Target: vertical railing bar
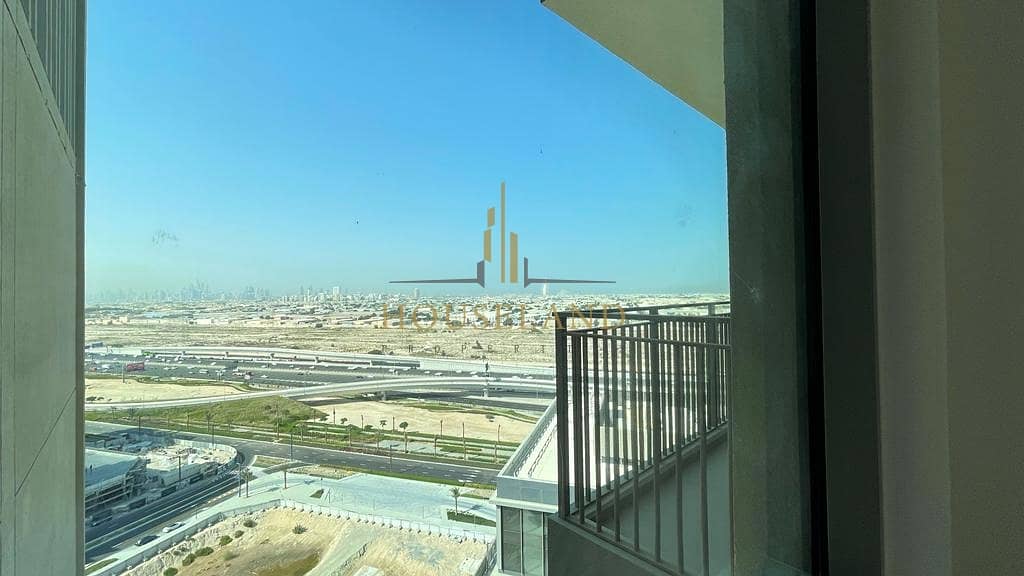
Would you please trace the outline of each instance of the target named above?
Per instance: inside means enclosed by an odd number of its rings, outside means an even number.
[[[602,445],[607,457],[602,465],[602,477],[605,483],[605,487],[610,488],[614,475],[614,461],[611,455],[612,450],[611,437],[611,405],[609,365],[610,361],[609,356],[610,345],[609,338],[605,337],[602,340],[602,399],[601,403],[602,409],[603,437]]]
[[[579,524],[584,525],[585,497],[584,493],[585,487],[583,480],[583,435],[580,431],[582,424],[582,401],[580,397],[581,391],[581,360],[580,351],[582,338],[574,334],[571,342],[572,364],[572,408],[574,433],[573,438],[573,453],[575,493]]]
[[[580,429],[582,430],[583,467],[584,501],[589,502],[592,498],[590,475],[591,462],[590,458],[591,452],[590,434],[589,383],[589,356],[587,336],[581,336],[579,341],[581,356],[580,368],[581,378],[580,394],[581,400],[580,412],[582,417]]]
[[[601,449],[600,426],[601,415],[600,406],[601,397],[600,392],[600,368],[599,345],[597,334],[591,337],[593,344],[593,405],[594,411],[593,420],[594,428],[593,432],[594,478],[595,501],[596,503],[595,518],[596,531],[599,535],[601,531],[601,517],[602,513],[601,490]]]
[[[630,370],[631,418],[633,426],[630,432],[633,456],[632,477],[633,488],[632,492],[633,502],[633,524],[634,550],[639,551],[640,547],[639,500],[639,472],[641,455],[640,450],[640,416],[638,406],[638,399],[639,391],[637,373],[637,344],[636,340],[629,341],[630,349]],[[630,337],[636,336],[636,329],[630,328]]]
[[[682,434],[677,430],[678,441],[675,447],[675,471],[677,504],[676,513],[677,540],[679,544],[677,552],[679,570],[679,574],[685,574],[684,553],[684,501],[683,478],[683,448]],[[680,391],[685,383],[685,379],[682,375],[682,346],[677,344],[673,352],[676,359],[676,386]],[[677,402],[676,406],[677,416],[677,429],[683,427],[683,404]]]
[[[652,419],[651,423],[652,431],[653,478],[654,512],[654,555],[656,562],[661,562],[661,489],[660,465],[662,456],[661,385],[660,363],[659,361],[660,345],[656,342],[659,338],[660,324],[653,318],[650,324],[650,340],[648,340],[650,369],[651,378],[649,384]]]
[[[633,386],[636,400],[636,407],[638,422],[638,426],[636,430],[637,442],[637,466],[635,472],[638,475],[646,465],[646,452],[644,431],[645,425],[645,420],[643,386],[644,381],[643,374],[644,359],[642,346],[638,342],[636,347],[633,349],[635,357],[635,370]],[[634,337],[643,338],[644,334],[644,326],[637,326],[635,329]]]
[[[621,377],[621,395],[623,404],[622,419],[622,437],[623,461],[625,465],[624,476],[627,479],[631,477],[633,469],[631,464],[632,448],[629,435],[631,428],[631,412],[632,408],[629,404],[629,391],[631,383],[628,373],[629,342],[622,342],[620,344],[621,363],[620,361]],[[629,331],[627,328],[623,333],[628,335]]]
[[[717,426],[717,415],[713,409],[717,404],[717,363],[718,359],[717,352],[714,347],[709,347],[707,356],[708,362],[707,388],[712,398],[707,399],[707,404],[705,408],[706,417],[711,419],[711,427]],[[715,323],[714,319],[710,318],[704,322],[705,327],[706,339],[704,342],[713,343],[717,343],[717,337]]]
[[[691,377],[691,398],[692,422],[693,426],[691,436],[691,441],[698,438],[699,434],[698,416],[699,410],[698,404],[699,402],[698,392],[699,380],[698,376],[702,368],[699,362],[699,348],[695,347],[693,351],[693,373]],[[691,320],[691,329],[694,342],[699,342],[699,326]]]
[[[617,363],[619,342],[615,340],[611,340],[611,405],[616,411],[610,415],[612,426],[612,452],[614,468],[613,499],[613,513],[615,541],[621,542],[621,524],[619,504],[620,496],[620,486],[625,470],[621,465],[619,420],[618,416],[622,407],[618,391],[618,367]]]
[[[709,557],[708,516],[707,493],[707,446],[705,412],[703,408],[705,401],[704,385],[705,379],[704,366],[705,356],[703,347],[697,346],[697,367],[698,371],[697,386],[698,406],[702,408],[698,412],[699,456],[700,475],[699,479],[700,497],[700,515],[702,558],[702,572],[704,576],[710,576]]]
[[[558,513],[560,518],[567,519],[569,514],[570,489],[569,484],[569,438],[570,428],[568,407],[569,401],[568,362],[567,337],[564,325],[556,321],[555,337],[556,387],[556,428],[558,452]]]

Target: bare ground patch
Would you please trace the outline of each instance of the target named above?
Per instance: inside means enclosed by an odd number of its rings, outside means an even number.
[[[128,377],[123,383],[121,379],[111,378],[100,378],[96,379],[85,377],[85,396],[88,402],[132,402],[179,399],[228,395],[237,394],[241,392],[232,386],[211,385],[177,384],[170,382],[142,382]]]
[[[441,411],[418,407],[412,402],[355,401],[332,404],[318,404],[316,408],[336,419],[339,424],[345,418],[347,424],[371,424],[376,429],[380,427],[381,420],[385,420],[385,429],[390,431],[394,420],[396,432],[401,432],[399,425],[403,421],[409,424],[407,431],[428,434],[439,434],[443,419],[444,436],[461,436],[463,422],[467,437],[491,440],[495,439],[500,425],[501,442],[520,442],[535,426],[535,422],[527,422],[500,415],[493,415],[489,418],[486,414],[474,413],[458,408],[448,411]]]

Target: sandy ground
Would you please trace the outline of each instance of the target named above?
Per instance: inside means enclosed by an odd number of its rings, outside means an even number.
[[[485,551],[485,544],[431,536],[285,509],[274,509],[248,516],[242,516],[223,521],[195,536],[193,540],[174,548],[178,553],[166,552],[126,573],[130,576],[159,576],[168,566],[178,567],[182,576],[261,576],[281,567],[316,554],[321,561],[308,575],[320,575],[331,571],[366,543],[365,553],[351,564],[346,573],[353,573],[363,566],[371,566],[381,569],[383,574],[399,574],[411,576],[444,575],[456,576],[464,572],[463,567],[477,566]],[[213,548],[213,554],[197,558],[190,566],[182,567],[181,561],[189,551],[194,551],[205,546]],[[223,535],[233,536],[238,529],[244,533],[225,546],[219,545],[218,540]],[[243,523],[246,518],[253,518],[257,524],[254,528],[246,528]],[[292,532],[297,524],[307,530],[299,535]]]
[[[333,422],[335,409],[338,424],[343,417],[348,419],[347,424],[359,425],[361,415],[365,424],[370,424],[379,429],[381,420],[387,420],[386,429],[390,430],[393,416],[396,424],[396,431],[400,430],[397,424],[405,421],[409,423],[408,431],[432,434],[440,433],[440,420],[444,420],[444,436],[458,436],[462,434],[462,426],[464,422],[467,437],[491,440],[496,437],[497,427],[501,425],[501,441],[521,441],[534,427],[534,422],[525,422],[498,415],[490,422],[485,414],[466,413],[454,411],[435,411],[417,407],[411,402],[357,401],[353,402],[330,404],[318,404],[317,408],[328,415],[328,422]]]
[[[349,471],[333,467],[317,465],[311,465],[293,468],[291,472],[301,474],[305,474],[313,476],[321,476],[327,478],[331,478],[338,479],[347,477],[356,473]]]
[[[246,517],[238,517],[223,521],[196,535],[191,543],[186,543],[176,548],[180,553],[167,552],[127,573],[130,576],[158,576],[168,566],[178,567],[183,575],[194,576],[250,576],[270,567],[299,560],[315,553],[323,558],[335,540],[343,536],[354,527],[352,523],[338,519],[282,509],[274,509],[252,515],[257,524],[254,528],[247,528],[242,524]],[[197,550],[205,546],[212,547],[215,551],[211,555],[199,557],[189,566],[183,568],[181,561],[186,552]],[[233,536],[238,529],[245,533],[226,546],[219,546],[218,539],[224,535]],[[297,524],[306,527],[306,532],[296,535],[292,531]]]
[[[485,544],[468,541],[461,543],[445,537],[427,536],[406,532],[388,531],[369,545],[364,556],[350,566],[348,574],[354,574],[365,566],[376,568],[381,575],[438,576],[473,576],[477,567],[485,552]]]
[[[87,402],[114,402],[147,401],[190,398],[237,394],[238,390],[230,386],[210,385],[192,385],[168,383],[142,382],[129,378],[124,383],[119,379],[108,378],[94,379],[86,377],[85,397]],[[93,401],[88,399],[94,397]]]

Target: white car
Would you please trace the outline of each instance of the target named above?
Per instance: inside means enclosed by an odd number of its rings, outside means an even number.
[[[175,522],[167,526],[162,529],[162,532],[167,533],[171,532],[183,526],[185,524],[182,522]]]

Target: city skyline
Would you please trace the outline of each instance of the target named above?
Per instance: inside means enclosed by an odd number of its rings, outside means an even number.
[[[339,285],[352,292],[389,292],[391,279],[459,276],[463,270],[445,264],[479,260],[480,213],[505,181],[516,197],[512,216],[523,240],[519,247],[545,277],[616,279],[612,292],[726,292],[728,287],[723,130],[538,4],[427,9],[418,5],[367,5],[323,3],[317,10],[272,14],[236,9],[231,5],[93,6],[89,50],[86,257],[86,298],[119,290],[129,292],[173,291],[197,281],[231,293],[250,285],[283,294],[296,284]],[[532,290],[495,285],[466,287],[459,295]],[[643,239],[626,249],[616,238],[625,233]],[[424,286],[424,295],[455,292]]]

